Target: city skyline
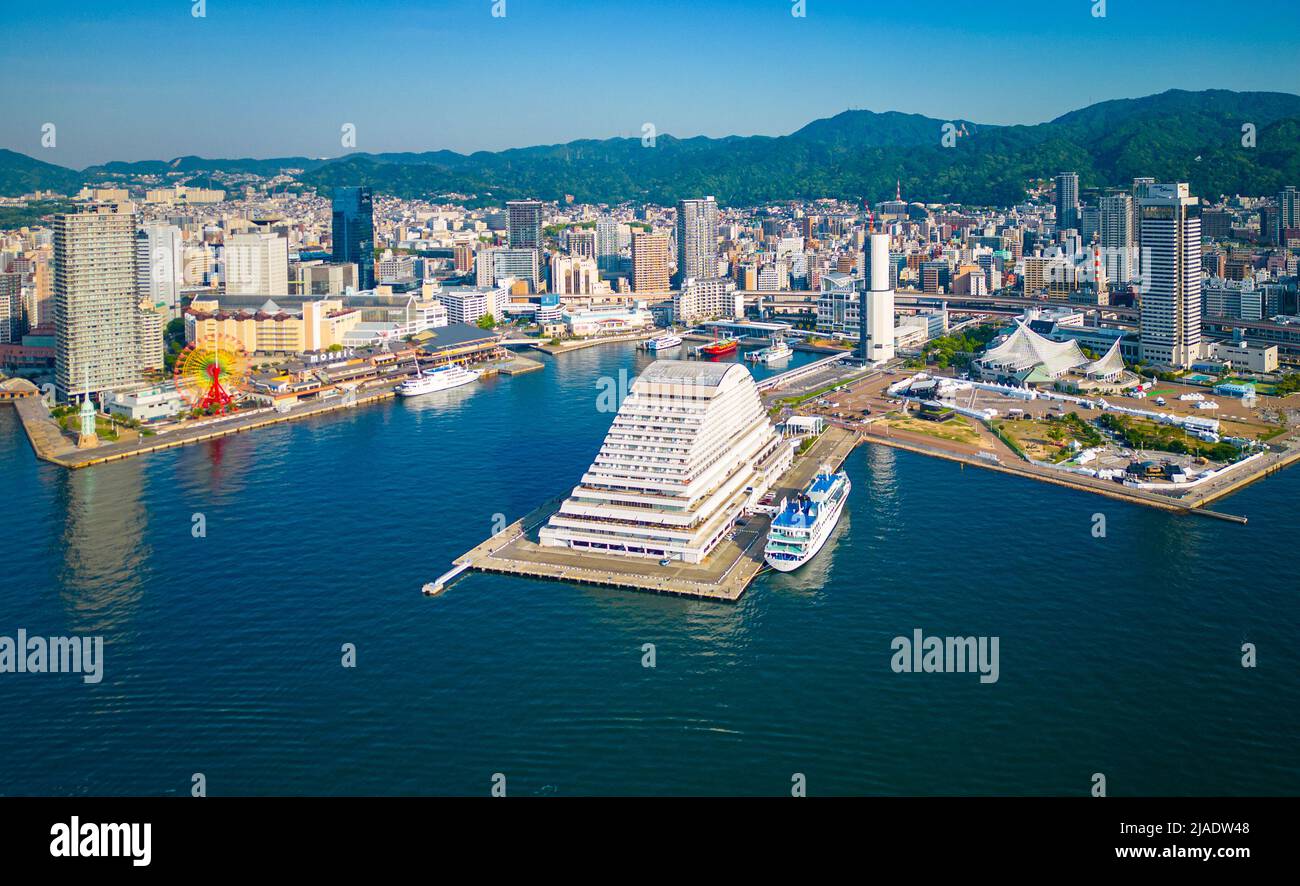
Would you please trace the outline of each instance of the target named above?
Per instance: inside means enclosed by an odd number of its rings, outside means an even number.
[[[256,8],[244,3],[205,4],[203,18],[192,17],[190,4],[138,3],[132,10],[97,10],[97,20],[86,22],[84,9],[60,2],[13,12],[7,57],[29,86],[0,95],[0,111],[11,123],[0,146],[75,169],[110,161],[156,160],[197,154],[210,157],[339,156],[353,152],[499,150],[590,138],[641,137],[645,123],[678,137],[788,134],[808,122],[851,109],[891,110],[998,125],[1040,123],[1092,102],[1179,89],[1283,90],[1300,80],[1300,62],[1287,49],[1285,22],[1296,10],[1277,0],[1227,30],[1215,26],[1222,7],[1205,3],[1107,4],[1106,17],[1093,17],[1090,2],[1049,7],[1028,18],[1016,3],[962,3],[972,14],[960,28],[943,23],[964,10],[936,2],[868,8],[810,0],[801,19],[783,1],[762,9],[734,2],[704,10],[674,1],[629,28],[625,13],[595,3],[567,3],[562,12],[512,0],[504,18],[493,18],[490,4],[464,1],[436,9],[380,4],[368,8],[364,29],[334,3]],[[582,82],[584,99],[558,114],[519,91],[517,71],[533,64],[557,82]],[[843,69],[810,92],[797,64],[803,53],[857,53],[880,49],[881,62]],[[701,44],[743,47],[755,60],[788,59],[788,63],[745,64],[733,73],[720,61],[703,73],[695,47]],[[990,67],[974,81],[967,51],[982,44],[1006,49],[1018,70],[1034,70],[1032,79]],[[330,46],[327,67],[275,43],[276,35],[310,26],[318,44]],[[386,70],[373,61],[431,42],[438,54],[426,64]],[[88,51],[124,35],[150,43],[147,66],[136,53],[105,54]],[[647,60],[624,76],[599,71],[606,53],[617,48],[619,56]],[[924,68],[886,64],[889,48],[924,47]],[[157,77],[158,71],[188,71],[199,56],[221,73]],[[764,103],[760,114],[749,101],[718,100],[738,88]],[[42,126],[57,126],[57,146],[42,147]],[[355,126],[355,147],[340,144],[343,125]],[[472,89],[442,89],[438,82],[463,78]],[[1174,19],[1180,22],[1177,39],[1157,39]],[[1128,55],[1126,65],[1098,65],[1116,52]],[[665,41],[668,30],[695,35],[692,41]],[[1242,57],[1269,56],[1269,65],[1242,65]],[[698,88],[712,76],[716,89]],[[42,39],[57,28],[60,41]],[[238,106],[238,118],[220,111]],[[1015,92],[995,85],[1014,81]]]

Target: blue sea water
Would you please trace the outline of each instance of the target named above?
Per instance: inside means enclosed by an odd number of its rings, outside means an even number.
[[[794,772],[806,775],[809,794],[1087,794],[1098,771],[1112,794],[1299,794],[1300,681],[1294,532],[1300,512],[1300,469],[1265,479],[1217,505],[1250,518],[1248,526],[1177,516],[877,446],[861,446],[846,462],[855,490],[832,542],[802,571],[762,576],[736,606],[472,573],[435,599],[419,588],[491,532],[497,514],[511,521],[574,483],[599,447],[611,416],[596,409],[601,382],[649,362],[629,346],[611,345],[546,359],[546,370],[411,400],[394,401],[75,472],[36,462],[12,410],[0,407],[0,635],[89,633],[105,637],[104,680],[91,686],[72,675],[0,674],[0,794],[188,794],[195,772],[218,794],[486,794],[500,772],[510,794],[788,794]],[[992,685],[971,674],[899,674],[890,669],[892,639],[920,628],[928,635],[998,636],[1001,673]],[[1242,643],[1256,644],[1259,667],[1242,668]],[[341,666],[345,643],[356,644],[356,668]],[[1092,536],[1094,513],[1107,516],[1106,538]],[[642,667],[645,643],[656,645],[656,668]],[[194,514],[206,517],[206,538],[191,536]]]

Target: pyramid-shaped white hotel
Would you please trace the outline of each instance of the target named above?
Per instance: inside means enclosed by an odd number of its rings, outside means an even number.
[[[766,493],[793,462],[792,443],[781,438],[766,415],[752,376],[742,364],[659,360],[639,375],[620,407],[595,461],[540,533],[540,544],[606,554],[664,558],[699,563],[724,539],[742,513]]]

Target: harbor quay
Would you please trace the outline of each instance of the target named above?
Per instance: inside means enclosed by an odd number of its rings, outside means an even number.
[[[1214,401],[1221,425],[1241,435],[1256,434],[1252,455],[1217,465],[1199,456],[1131,447],[1113,435],[1100,434],[1091,447],[1078,447],[1077,455],[1053,454],[1072,433],[1086,432],[1102,414],[1124,414],[1115,402],[1107,410],[1081,398],[1058,397],[1051,392],[989,390],[968,386],[955,399],[949,394],[943,402],[908,396],[905,380],[916,375],[895,366],[843,384],[784,411],[818,418],[861,434],[863,440],[1001,473],[1027,478],[1174,513],[1190,514],[1244,523],[1246,517],[1212,510],[1207,506],[1249,484],[1300,461],[1300,427],[1295,420],[1300,406],[1281,398],[1262,398],[1254,406],[1225,398]],[[1171,403],[1141,401],[1141,412],[1177,422],[1189,403],[1205,403],[1205,397],[1191,387],[1165,383]],[[963,380],[937,376],[935,382],[961,387]],[[1047,438],[1057,426],[1063,430],[1063,437]]]
[[[475,571],[572,582],[720,602],[738,601],[757,575],[765,571],[763,547],[770,524],[770,516],[762,511],[754,511],[700,563],[673,561],[664,566],[660,560],[542,545],[538,534],[559,509],[564,497],[558,495],[453,561]],[[771,491],[775,499],[791,496],[805,489],[819,469],[837,469],[860,440],[856,433],[830,426],[778,480]]]
[[[350,386],[333,389],[329,394],[298,402],[288,402],[183,422],[159,433],[148,435],[134,434],[130,439],[103,443],[93,448],[79,448],[75,439],[58,424],[43,398],[36,395],[0,401],[13,404],[37,459],[69,469],[78,469],[255,430],[285,422],[320,416],[394,398],[394,383],[413,375],[413,367],[403,364],[368,379],[353,381]],[[503,358],[477,364],[483,378],[495,375],[513,376],[542,369],[544,364],[506,351]]]

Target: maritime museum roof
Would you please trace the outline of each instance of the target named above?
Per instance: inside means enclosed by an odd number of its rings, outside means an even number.
[[[987,350],[979,359],[979,363],[986,366],[996,366],[1021,371],[1041,366],[1048,376],[1057,377],[1069,370],[1087,364],[1089,360],[1075,340],[1060,342],[1051,340],[1035,332],[1026,324],[1016,320],[1016,329],[1000,344]]]

